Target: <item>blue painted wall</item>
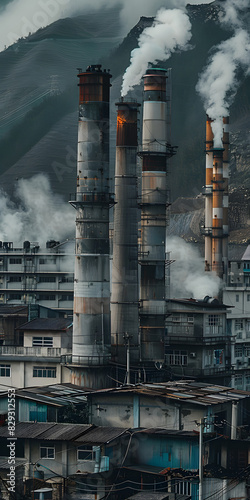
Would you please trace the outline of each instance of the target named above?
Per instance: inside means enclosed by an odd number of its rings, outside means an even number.
[[[189,470],[198,469],[199,459],[199,450],[198,439],[197,441],[185,438],[181,439],[172,438],[161,435],[156,436],[144,435],[144,437],[138,437],[138,445],[133,458],[134,463],[144,465],[162,467],[162,469],[169,467],[172,468],[181,468]]]

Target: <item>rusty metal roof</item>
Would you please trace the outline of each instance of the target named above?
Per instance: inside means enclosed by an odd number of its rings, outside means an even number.
[[[196,382],[192,380],[155,383],[149,383],[139,384],[95,391],[88,396],[97,395],[99,397],[106,394],[110,395],[135,394],[144,395],[150,397],[161,397],[172,400],[181,401],[194,404],[207,406],[236,401],[250,397],[250,392],[234,389],[230,387],[209,384]]]
[[[36,318],[18,327],[18,330],[27,331],[34,331],[32,330],[41,331],[63,331],[68,329],[72,324],[72,319],[62,318]]]

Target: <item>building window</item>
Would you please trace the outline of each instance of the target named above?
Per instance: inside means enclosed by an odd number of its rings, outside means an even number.
[[[72,293],[68,294],[63,294],[60,298],[60,300],[65,301],[73,301],[74,297],[74,294]]]
[[[246,345],[244,349],[245,351],[245,356],[250,357],[250,346],[248,345]]]
[[[242,386],[243,380],[243,378],[241,374],[236,374],[234,377],[234,385],[237,386]]]
[[[56,296],[55,298],[55,294],[39,294],[38,297],[39,300],[50,301],[51,301],[55,300]]]
[[[20,258],[10,258],[9,261],[10,264],[20,264],[22,263],[22,259]]]
[[[32,340],[32,345],[33,347],[37,346],[52,347],[53,347],[53,337],[33,337]]]
[[[187,351],[185,350],[168,350],[166,354],[167,358],[167,362],[171,365],[178,365],[183,366],[187,365]]]
[[[40,449],[40,458],[53,459],[55,458],[55,448],[51,446],[41,446]]]
[[[207,322],[206,333],[208,335],[219,335],[217,334],[221,333],[222,319],[220,315],[212,314],[211,314],[207,316],[206,321]]]
[[[173,314],[172,321],[174,323],[178,322],[178,324],[181,320],[181,316],[179,314],[177,315],[178,314],[174,315]]]
[[[43,264],[41,265],[48,264],[54,264],[56,263],[56,259],[54,258],[48,259],[44,258],[40,258],[39,260],[39,264]]]
[[[10,300],[22,300],[22,295],[17,293],[13,293],[15,294],[10,294],[8,298]]]
[[[209,326],[218,326],[219,324],[219,316],[217,315],[209,315],[208,318],[208,322]]]
[[[53,276],[42,276],[39,278],[39,282],[42,283],[52,283],[56,282],[56,278]]]
[[[205,364],[206,366],[210,366],[214,364],[214,351],[212,350],[207,350],[205,354]]]
[[[34,366],[33,369],[33,377],[44,378],[56,378],[56,367],[50,367],[38,366]]]
[[[81,446],[77,448],[77,459],[78,461],[83,460],[94,460],[94,453],[92,447],[86,446]]]
[[[64,276],[61,278],[61,282],[64,283],[73,283],[74,281],[74,276]]]
[[[215,349],[214,352],[215,363],[216,365],[221,364],[223,364],[224,356],[224,351],[221,349]]]
[[[194,322],[194,318],[193,315],[188,314],[187,317],[188,324],[189,323],[193,323]]]
[[[236,302],[239,302],[239,294],[236,294]]]
[[[243,354],[243,350],[242,345],[235,345],[235,357],[242,357]]]
[[[235,329],[236,331],[241,330],[243,330],[243,320],[241,319],[236,319],[235,322]]]
[[[8,279],[9,282],[20,282],[22,281],[22,277],[20,276],[9,276]]]
[[[3,377],[10,377],[11,375],[11,365],[5,364],[0,364],[0,376]]]
[[[247,294],[247,301],[250,301],[250,294]]]

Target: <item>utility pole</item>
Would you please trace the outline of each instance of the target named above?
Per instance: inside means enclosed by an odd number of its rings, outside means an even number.
[[[130,340],[132,337],[132,335],[130,335],[126,332],[123,336],[125,343],[127,347],[127,360],[126,377],[126,384],[129,385],[130,385]]]
[[[199,425],[200,429],[199,436],[199,500],[203,500],[203,432],[204,422],[202,418],[201,417]]]

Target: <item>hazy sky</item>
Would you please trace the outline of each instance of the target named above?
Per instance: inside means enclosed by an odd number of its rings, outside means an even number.
[[[184,7],[187,3],[196,4],[206,4],[211,3],[211,0],[90,0],[57,0],[1,0],[0,13],[0,50],[3,50],[4,46],[8,46],[15,42],[18,37],[27,36],[29,32],[34,32],[41,27],[43,27],[61,18],[81,14],[88,11],[95,11],[104,8],[112,7],[117,5],[121,7],[120,17],[123,29],[123,34],[126,34],[136,23],[142,15],[147,16],[154,16],[160,7],[170,8],[175,7],[180,8]]]

